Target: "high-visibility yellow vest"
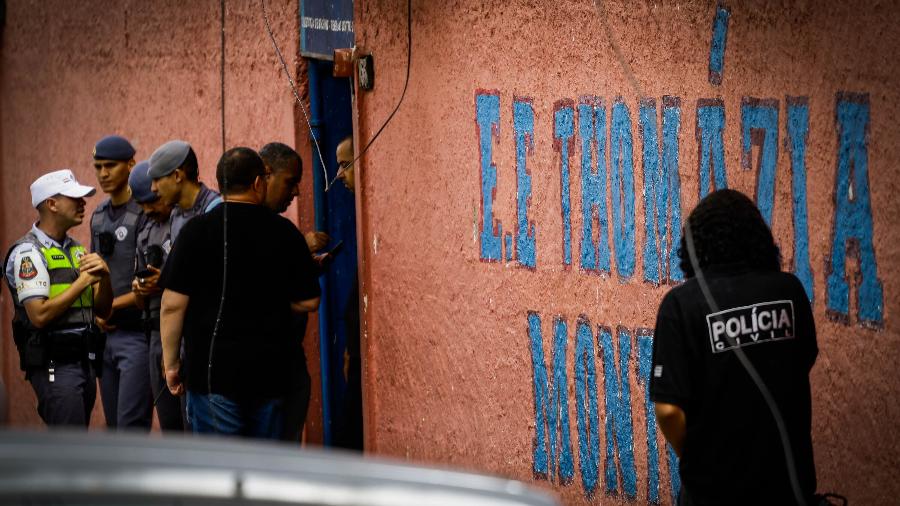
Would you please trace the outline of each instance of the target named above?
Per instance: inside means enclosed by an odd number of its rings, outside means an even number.
[[[14,247],[24,243],[31,243],[42,255],[45,260],[49,276],[49,298],[54,298],[66,290],[79,276],[80,259],[86,252],[84,247],[76,243],[65,250],[56,246],[48,247],[44,246],[32,232],[15,243]],[[47,331],[91,325],[93,318],[93,292],[92,287],[88,286],[66,311],[49,325],[45,326],[42,330]],[[29,328],[33,328],[22,305],[16,300],[16,317]]]

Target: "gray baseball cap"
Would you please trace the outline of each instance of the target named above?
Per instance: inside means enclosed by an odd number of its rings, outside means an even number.
[[[151,179],[157,179],[169,175],[182,165],[191,149],[191,147],[187,142],[180,140],[172,140],[162,145],[151,155],[149,163],[150,167],[148,173]]]

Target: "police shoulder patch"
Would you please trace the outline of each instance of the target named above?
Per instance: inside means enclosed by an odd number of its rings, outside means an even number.
[[[31,280],[37,276],[37,271],[34,264],[32,260],[29,256],[24,256],[21,260],[19,268],[18,277],[24,280]]]

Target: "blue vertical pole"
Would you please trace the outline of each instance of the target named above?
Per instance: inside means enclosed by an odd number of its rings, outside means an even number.
[[[320,94],[319,71],[319,63],[313,59],[307,59],[307,67],[309,91],[311,134],[319,143],[312,142],[312,164],[315,224],[315,230],[328,230],[327,223],[327,216],[328,210],[326,196],[324,191],[326,183],[323,170],[317,150],[323,143],[321,121],[322,99]],[[330,361],[331,351],[330,341],[331,329],[327,279],[324,275],[319,278],[321,295],[318,313],[319,323],[320,372],[322,388],[323,437],[325,446],[331,446],[332,440]]]

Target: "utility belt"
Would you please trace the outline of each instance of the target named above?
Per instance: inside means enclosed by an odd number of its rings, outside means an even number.
[[[20,368],[27,372],[36,368],[45,368],[49,363],[63,364],[83,362],[91,362],[99,376],[102,369],[103,354],[106,344],[106,334],[101,331],[95,325],[90,324],[85,327],[44,330],[29,330],[23,323],[13,321],[14,340],[18,349],[20,360]]]

